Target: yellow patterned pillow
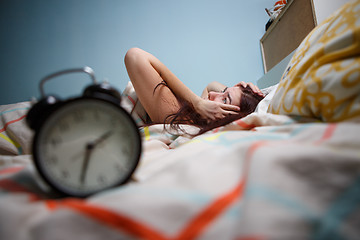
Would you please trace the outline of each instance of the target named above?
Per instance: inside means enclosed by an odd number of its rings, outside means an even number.
[[[292,58],[284,74],[277,90],[268,108],[268,112],[272,113],[302,116],[314,118],[318,119],[322,121],[331,122],[346,120],[360,115],[360,0],[352,1],[345,5],[330,17],[314,29],[302,42]]]

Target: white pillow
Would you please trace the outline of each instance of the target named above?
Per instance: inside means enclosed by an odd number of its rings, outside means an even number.
[[[277,85],[274,85],[264,89],[261,89],[262,92],[266,95],[264,99],[260,101],[256,109],[255,108],[255,112],[260,113],[266,113],[270,103],[272,99],[275,94],[277,88],[279,84],[275,84]]]

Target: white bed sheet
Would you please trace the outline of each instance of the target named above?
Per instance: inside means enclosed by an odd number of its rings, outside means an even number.
[[[0,239],[24,240],[37,239],[232,239],[332,239],[355,239],[359,236],[360,202],[360,121],[327,124],[260,112],[251,114],[245,118],[197,137],[193,138],[176,133],[170,134],[159,125],[142,128],[144,147],[141,162],[134,176],[134,180],[125,185],[97,194],[86,199],[63,198],[54,200],[42,185],[32,163],[29,148],[31,144],[31,134],[21,116],[26,115],[26,104],[22,103],[0,108],[7,122],[2,127],[2,135],[8,137],[12,143],[1,138],[0,148],[6,146],[0,158]]]

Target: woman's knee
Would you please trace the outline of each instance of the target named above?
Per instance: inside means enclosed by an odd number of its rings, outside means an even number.
[[[124,58],[125,65],[128,67],[135,64],[140,60],[138,59],[143,59],[145,50],[144,52],[142,49],[138,48],[132,48],[128,50]]]

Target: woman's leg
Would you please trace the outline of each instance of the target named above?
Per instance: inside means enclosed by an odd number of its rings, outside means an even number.
[[[168,115],[175,113],[180,109],[180,105],[174,94],[168,87],[161,85],[156,88],[157,85],[163,81],[160,72],[169,71],[159,60],[149,53],[137,48],[132,48],[127,53],[125,57],[125,63],[129,77],[140,101],[154,123],[163,123]],[[161,66],[161,69],[156,69],[156,66]]]

